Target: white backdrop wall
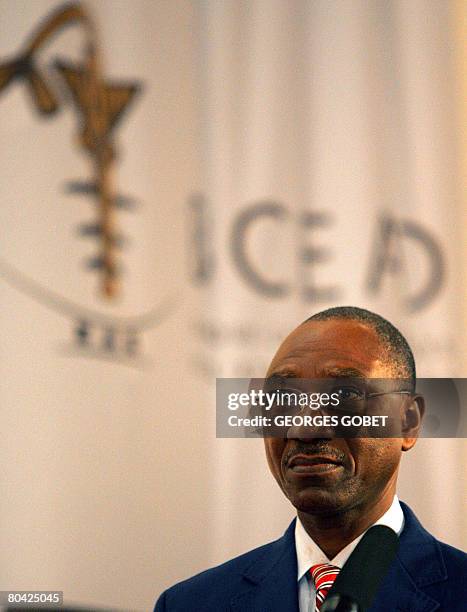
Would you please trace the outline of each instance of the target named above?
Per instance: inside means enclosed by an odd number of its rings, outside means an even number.
[[[0,89],[2,182],[0,215],[1,369],[0,385],[3,437],[0,449],[0,589],[61,589],[69,603],[133,610],[149,610],[157,593],[173,582],[280,535],[293,514],[268,474],[260,440],[216,440],[214,428],[214,377],[262,375],[279,341],[299,322],[321,308],[348,303],[376,310],[400,327],[414,348],[420,376],[460,376],[465,374],[463,269],[465,209],[462,200],[457,9],[455,2],[350,2],[265,0],[239,1],[101,0],[83,5],[95,25],[104,82],[139,82],[143,87],[115,130],[116,157],[112,179],[116,192],[136,200],[133,210],[115,210],[114,221],[128,240],[119,257],[123,267],[120,294],[111,301],[102,296],[99,273],[82,264],[99,249],[99,239],[81,237],[77,230],[98,215],[100,197],[67,191],[70,181],[93,181],[91,159],[79,145],[79,116],[54,61],[84,62],[83,28],[74,23],[43,44],[35,59],[59,104],[59,113],[44,118],[35,111],[26,80],[20,78]],[[464,440],[422,440],[403,462],[399,494],[439,538],[466,547]],[[16,57],[29,34],[60,4],[49,0],[1,1],[0,64]]]
[[[458,334],[462,316],[461,263],[463,259],[462,237],[456,219],[461,219],[460,179],[452,175],[459,152],[453,70],[453,6],[448,3],[384,2],[279,2],[269,1],[204,3],[201,18],[202,95],[206,204],[213,218],[218,269],[206,289],[217,307],[203,318],[219,333],[216,370],[228,375],[262,374],[281,336],[314,311],[339,302],[369,307],[391,319],[404,331],[415,350],[420,376],[461,375],[462,341]],[[279,494],[272,495],[262,472],[252,474],[248,466],[261,464],[261,448],[239,441],[217,441],[217,518],[214,560],[247,548],[253,535],[259,545],[274,524],[284,524],[284,512],[265,518],[263,506],[277,508]],[[400,492],[437,534],[453,542],[465,537],[462,508],[465,497],[457,478],[445,479],[446,471],[460,475],[458,459],[464,442],[424,441],[404,462]],[[232,234],[247,213],[251,222],[245,233],[245,256],[239,260]],[[445,494],[456,506],[446,513],[445,497],[436,494],[435,482],[442,480]],[[419,473],[425,473],[433,486],[420,482]],[[224,482],[233,465],[235,477]]]

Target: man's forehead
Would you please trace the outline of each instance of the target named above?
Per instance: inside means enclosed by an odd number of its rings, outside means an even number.
[[[354,369],[367,376],[374,371],[379,371],[383,368],[387,370],[387,352],[376,332],[373,328],[358,321],[337,319],[333,319],[325,321],[309,321],[299,326],[287,337],[279,348],[269,368],[268,374],[279,369],[287,374],[287,369],[291,370],[292,375],[296,369],[308,368],[312,363],[326,375],[332,375],[332,371],[343,368]],[[307,377],[310,373],[298,372],[294,375]],[[322,375],[316,371],[313,375]]]

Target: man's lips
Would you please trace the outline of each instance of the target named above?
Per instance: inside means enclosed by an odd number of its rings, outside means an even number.
[[[305,475],[319,472],[323,472],[336,469],[338,467],[343,465],[343,462],[335,457],[323,454],[317,455],[295,455],[287,462],[287,468],[296,474],[303,474]]]
[[[332,456],[322,454],[308,455],[301,455],[296,455],[291,458],[288,463],[288,467],[293,467],[303,465],[313,465],[326,463],[330,463],[338,465],[342,465],[342,461]]]

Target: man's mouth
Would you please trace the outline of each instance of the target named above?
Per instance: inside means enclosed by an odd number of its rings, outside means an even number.
[[[331,471],[343,467],[343,462],[335,457],[321,454],[311,455],[304,455],[300,454],[292,457],[287,464],[287,469],[291,470],[294,474],[301,475],[299,474],[308,475]]]

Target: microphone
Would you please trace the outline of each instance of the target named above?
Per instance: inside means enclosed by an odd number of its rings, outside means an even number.
[[[377,525],[370,528],[364,535],[338,575],[321,608],[321,612],[366,612],[371,606],[380,585],[396,555],[399,545],[399,540],[397,534],[387,526]]]

